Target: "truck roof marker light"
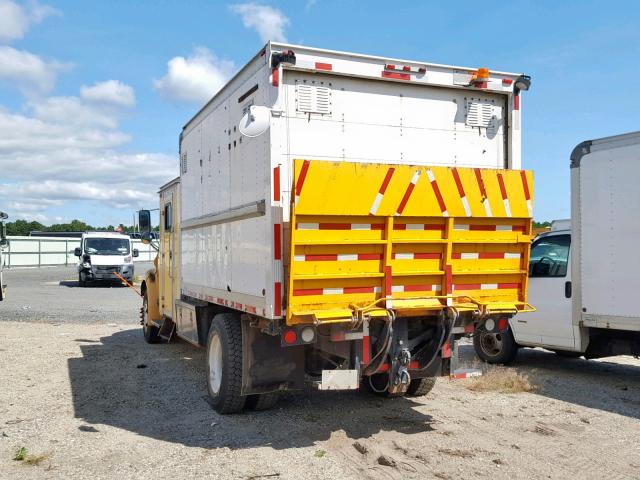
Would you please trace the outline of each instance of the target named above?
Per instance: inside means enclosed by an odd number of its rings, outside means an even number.
[[[284,334],[283,335],[283,340],[285,344],[292,345],[296,343],[297,339],[297,335],[295,330],[286,330]]]

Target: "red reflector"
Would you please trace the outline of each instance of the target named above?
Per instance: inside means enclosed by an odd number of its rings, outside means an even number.
[[[332,69],[332,65],[333,64],[316,62],[315,64],[315,68],[318,70],[322,70],[331,71]]]
[[[503,79],[502,82],[502,84],[507,86],[512,84],[513,82],[513,80],[511,79]]]
[[[474,333],[475,329],[475,326],[472,324],[464,327],[464,332],[467,333]]]
[[[442,348],[442,358],[450,358],[451,356],[451,349],[449,343],[445,343]]]
[[[508,319],[506,318],[500,318],[498,321],[498,328],[500,331],[507,330],[508,326]]]
[[[284,343],[291,345],[291,344],[295,344],[297,339],[297,335],[295,331],[293,330],[288,330],[284,333],[283,337]]]
[[[277,68],[273,68],[272,71],[272,85],[276,87],[280,86],[279,85],[279,69]]]

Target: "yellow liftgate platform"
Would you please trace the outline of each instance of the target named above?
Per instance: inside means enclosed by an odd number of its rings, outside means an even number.
[[[484,315],[495,313],[514,313],[533,309],[527,303],[527,277],[532,226],[533,176],[531,171],[296,160],[292,198],[290,257],[287,298],[287,324],[348,321],[365,312],[369,315],[386,315],[390,309],[400,316],[432,314],[448,307]]]

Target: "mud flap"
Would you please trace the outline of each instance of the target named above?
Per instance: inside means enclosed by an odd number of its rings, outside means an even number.
[[[257,328],[251,327],[248,320],[242,319],[243,348],[242,395],[258,394],[289,390],[300,390],[304,388],[304,346],[298,346],[282,348],[280,336],[273,336],[263,333]]]

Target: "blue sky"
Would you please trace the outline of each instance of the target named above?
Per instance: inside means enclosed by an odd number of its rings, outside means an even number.
[[[15,218],[33,218],[47,223],[78,218],[97,224],[131,223],[132,211],[142,206],[156,206],[156,188],[177,173],[177,138],[183,124],[226,79],[256,53],[267,37],[279,37],[292,43],[393,57],[528,73],[533,79],[532,89],[523,96],[523,166],[535,170],[536,219],[544,220],[569,216],[569,152],[580,141],[639,129],[640,94],[634,83],[640,76],[640,5],[636,2],[542,2],[434,2],[277,1],[259,3],[200,1],[76,1],[24,2],[0,0],[0,208]]]

